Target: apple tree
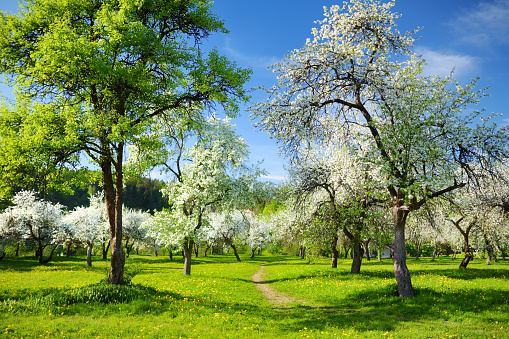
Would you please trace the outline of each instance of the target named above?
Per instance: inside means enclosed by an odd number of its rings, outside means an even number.
[[[320,25],[312,30],[313,37],[308,39],[302,47],[291,52],[280,62],[272,66],[278,82],[267,90],[267,99],[251,107],[253,118],[257,120],[257,126],[279,141],[281,150],[291,158],[298,158],[303,145],[311,142],[319,144],[336,132],[346,135],[354,142],[369,145],[362,161],[381,167],[385,188],[390,197],[394,228],[393,257],[394,271],[400,297],[414,297],[414,292],[406,263],[405,240],[405,226],[409,213],[419,209],[430,200],[462,187],[475,178],[473,167],[480,168],[485,172],[496,172],[497,164],[507,158],[509,141],[507,128],[498,128],[486,118],[482,119],[482,110],[475,109],[485,92],[477,89],[475,80],[463,86],[451,77],[424,77],[421,72],[426,62],[410,52],[414,44],[413,32],[401,33],[396,29],[398,14],[391,11],[395,3],[372,0],[352,0],[343,4],[324,9],[324,19],[316,22]],[[323,121],[336,121],[333,130]]]

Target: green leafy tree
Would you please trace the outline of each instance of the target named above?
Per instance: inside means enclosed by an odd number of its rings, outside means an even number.
[[[290,156],[299,157],[301,146],[312,141],[318,144],[332,134],[341,133],[347,135],[352,143],[360,145],[366,151],[364,161],[381,167],[385,178],[384,185],[391,198],[394,232],[393,260],[395,276],[400,297],[414,297],[414,292],[406,263],[405,240],[405,225],[409,213],[418,209],[430,200],[461,187],[476,176],[475,168],[494,172],[496,163],[507,157],[509,141],[507,128],[499,129],[487,119],[479,119],[482,111],[470,111],[484,95],[484,91],[475,89],[476,81],[462,87],[451,77],[423,77],[420,72],[426,63],[410,52],[414,41],[411,32],[402,34],[395,28],[398,14],[390,12],[395,2],[384,3],[374,0],[352,0],[325,10],[325,17],[301,49],[293,51],[273,68],[279,82],[268,91],[268,99],[255,105],[252,110],[259,127],[280,141],[282,149]],[[328,121],[336,121],[333,126]]]
[[[0,160],[2,183],[18,182],[28,170],[44,169],[46,176],[56,176],[64,164],[79,165],[81,156],[85,155],[100,169],[110,227],[111,249],[110,284],[120,284],[123,280],[125,254],[122,247],[122,212],[124,179],[123,160],[126,145],[140,140],[151,120],[158,116],[178,114],[178,109],[184,106],[195,105],[202,107],[220,103],[229,114],[236,115],[239,101],[247,100],[243,85],[250,75],[250,70],[241,69],[214,50],[204,53],[200,45],[212,32],[227,32],[221,20],[211,13],[211,2],[204,0],[29,0],[19,11],[18,16],[0,14],[0,71],[16,88],[16,103],[4,104],[0,109]]]

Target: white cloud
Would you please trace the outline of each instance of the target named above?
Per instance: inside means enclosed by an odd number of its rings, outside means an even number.
[[[454,68],[454,74],[455,78],[472,77],[475,75],[478,67],[478,58],[466,55],[455,53],[448,53],[435,51],[427,48],[420,47],[416,49],[416,53],[422,55],[422,58],[426,60],[427,64],[423,71],[424,75],[429,76],[427,75],[433,76],[438,75],[443,77],[449,75]]]
[[[266,179],[273,181],[278,181],[276,182],[285,181],[287,178],[285,176],[271,175],[262,175],[261,178]]]
[[[461,41],[478,46],[488,46],[494,44],[509,44],[509,0],[496,0],[492,1],[482,1],[475,7],[468,10],[461,11],[451,25]]]
[[[243,64],[246,64],[253,68],[266,70],[267,68],[280,61],[280,58],[273,56],[265,56],[261,55],[249,54],[240,51],[234,47],[232,45],[231,39],[227,38],[225,42],[225,46],[223,50],[229,54],[233,59]]]

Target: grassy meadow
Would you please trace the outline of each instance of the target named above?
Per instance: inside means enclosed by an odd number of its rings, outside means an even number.
[[[351,260],[341,259],[337,269],[330,269],[328,259],[315,259],[311,264],[296,257],[263,254],[251,260],[246,254],[238,264],[232,254],[201,257],[193,260],[192,276],[182,276],[183,262],[181,257],[174,258],[132,255],[127,261],[127,275],[132,278],[131,285],[111,286],[99,282],[106,277],[109,263],[95,257],[92,268],[86,268],[86,257],[58,258],[44,267],[33,258],[5,258],[0,263],[0,338],[160,338],[403,338],[509,338],[509,262],[500,261],[487,267],[479,258],[470,263],[468,270],[458,271],[459,261],[444,256],[434,261],[426,258],[416,261],[409,258],[408,263],[417,297],[410,299],[396,297],[396,287],[391,260],[363,262],[360,276],[349,275]],[[290,304],[273,304],[257,289],[251,278],[260,268],[262,263],[265,267],[265,282],[274,289],[298,300]]]

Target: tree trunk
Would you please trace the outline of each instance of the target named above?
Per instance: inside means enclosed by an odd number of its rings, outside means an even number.
[[[17,242],[16,247],[15,253],[15,257],[18,257],[19,256],[19,252],[20,244],[21,243]]]
[[[48,258],[41,261],[39,261],[43,264],[47,264],[50,260],[51,261],[54,254],[54,252],[59,245],[60,244],[55,244],[57,245],[54,245],[52,249]],[[42,254],[41,257],[42,259]]]
[[[486,265],[490,265],[492,260],[493,261],[496,262],[496,257],[494,253],[492,244],[488,239],[484,233],[484,238],[487,250],[487,252]]]
[[[231,244],[230,245],[232,248],[234,252],[234,254],[238,262],[241,262],[241,260],[237,251],[237,249],[235,245]]]
[[[42,243],[40,238],[37,239],[37,244],[38,246],[36,252],[36,256],[38,256],[38,259],[39,263],[43,263],[43,253],[44,247],[42,247]]]
[[[123,143],[119,143],[116,150],[117,159],[116,160],[116,170],[115,174],[116,184],[114,186],[111,160],[103,156],[101,159],[102,163],[103,181],[103,187],[110,228],[110,243],[111,251],[110,268],[108,282],[111,284],[121,284],[123,280],[125,261],[125,253],[123,249],[122,238],[123,234],[122,223],[123,185],[122,161],[123,149]],[[110,146],[107,140],[101,146],[107,150],[107,153],[110,153]]]
[[[377,258],[378,262],[382,262],[382,252],[380,248],[378,248],[377,251]]]
[[[336,246],[332,246],[331,251],[331,268],[337,268],[338,259],[339,253]]]
[[[436,241],[434,245],[434,250],[432,254],[432,260],[434,261],[436,257],[437,251],[437,246]]]
[[[134,240],[133,242],[129,247],[129,237],[127,237],[125,245],[125,250],[126,248],[125,254],[126,252],[126,258],[129,258],[129,256],[133,246],[134,246]]]
[[[474,258],[472,253],[470,252],[469,243],[469,234],[467,233],[463,233],[464,239],[464,245],[465,257],[460,264],[459,268],[461,269],[463,268],[467,268],[468,263]]]
[[[67,243],[66,257],[70,257],[70,253],[71,243],[69,243],[68,245]]]
[[[331,250],[331,268],[337,268],[338,257],[339,255],[337,248],[338,242],[338,236],[336,231],[336,234],[334,234],[331,240],[330,246]]]
[[[105,248],[105,244],[103,241],[102,250],[102,258],[103,260],[107,260],[107,253],[110,246],[110,242],[108,240],[107,245]]]
[[[255,255],[255,249],[251,248],[251,259],[253,259]]]
[[[306,258],[305,257],[305,248],[304,246],[300,246],[299,249],[299,257],[302,259]]]
[[[194,243],[193,249],[194,249],[195,258],[198,258],[199,252],[199,247],[197,243]]]
[[[5,248],[3,245],[2,248],[0,251],[0,260],[2,260],[6,255]]]
[[[194,243],[194,241],[192,240],[186,240],[188,241],[184,241],[183,248],[182,253],[183,251],[184,259],[184,269],[183,274],[186,275],[190,275],[191,273],[191,263],[192,251]]]
[[[93,246],[92,244],[88,244],[87,251],[87,265],[88,267],[92,267],[92,252]]]
[[[353,259],[351,269],[351,274],[359,274],[364,253],[361,242],[356,240],[353,244]]]
[[[417,248],[417,252],[415,260],[419,260],[420,259],[421,247],[421,243],[422,245],[421,241],[418,241]]]
[[[460,264],[459,268],[467,268],[468,263],[472,260],[473,260],[473,255],[470,253],[468,251],[465,255],[465,257]]]
[[[208,250],[212,247],[211,246],[210,244],[207,244],[206,247],[204,254],[205,258],[207,255]]]
[[[364,246],[364,252],[366,256],[367,261],[370,261],[369,244],[369,243],[371,239],[367,239],[367,240],[363,242]]]
[[[408,208],[404,208],[400,206],[396,205],[393,207],[394,229],[395,233],[394,238],[394,244],[392,250],[392,255],[394,267],[394,272],[398,287],[399,295],[401,297],[413,298],[416,295],[412,286],[410,274],[407,267],[406,262],[405,235],[406,220],[409,212]]]
[[[171,262],[173,259],[173,252],[171,248],[169,251],[169,256]]]
[[[345,245],[344,248],[344,258],[347,259],[350,251],[350,248],[347,248]]]
[[[456,259],[457,251],[455,250],[453,251],[453,255],[452,259],[455,260]]]

